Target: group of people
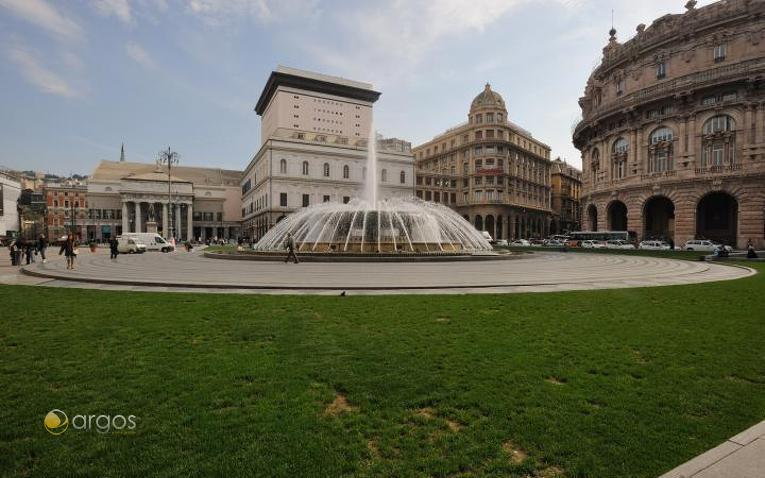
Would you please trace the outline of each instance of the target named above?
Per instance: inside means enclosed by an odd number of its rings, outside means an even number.
[[[36,262],[36,258],[39,254],[44,264],[46,261],[46,251],[48,246],[48,242],[44,235],[40,235],[39,239],[23,239],[17,238],[12,240],[9,244],[9,253],[12,266],[21,266],[24,262],[28,265],[32,263]]]
[[[46,252],[49,246],[49,242],[47,238],[41,234],[38,239],[26,239],[18,238],[12,239],[8,246],[11,263],[12,266],[18,266],[27,265],[36,262],[36,257],[39,255],[43,263],[47,262]],[[67,269],[74,269],[75,260],[78,253],[79,244],[76,238],[72,235],[68,235],[61,245],[59,255],[65,255],[67,262]]]

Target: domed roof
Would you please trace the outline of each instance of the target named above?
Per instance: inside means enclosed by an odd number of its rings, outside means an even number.
[[[486,83],[484,90],[475,97],[471,104],[471,110],[478,108],[493,107],[505,109],[505,104],[501,95],[493,91],[489,83]]]

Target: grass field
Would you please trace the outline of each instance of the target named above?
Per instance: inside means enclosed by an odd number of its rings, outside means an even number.
[[[115,292],[0,286],[0,476],[203,476],[522,477],[654,477],[765,418],[765,274],[738,281],[689,286],[545,294],[356,297],[260,296]],[[70,429],[54,437],[43,428],[44,414],[55,408],[74,414],[137,415],[136,430],[103,432]]]

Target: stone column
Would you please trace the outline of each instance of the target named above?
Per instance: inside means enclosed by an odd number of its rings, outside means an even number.
[[[755,142],[755,139],[752,134],[752,121],[754,113],[756,106],[751,104],[745,106],[744,119],[744,144],[748,145]]]
[[[760,103],[756,115],[757,132],[755,142],[760,143],[765,142],[765,129],[763,129],[763,125],[765,125],[765,104]]]
[[[129,224],[128,220],[129,218],[128,209],[128,205],[127,201],[123,201],[122,204],[122,233],[124,234],[128,232]],[[115,234],[116,236],[116,232],[115,230]]]
[[[642,147],[637,129],[633,129],[631,133],[630,142],[633,149],[634,155],[632,159],[632,163],[634,163],[640,174],[642,167],[640,157],[641,157],[640,153]],[[629,169],[625,172],[625,176],[628,176],[632,174],[632,165],[628,162],[627,168]]]
[[[169,213],[170,211],[169,204],[165,203],[162,203],[162,216],[163,235],[166,239],[170,240],[169,217]]]
[[[175,237],[181,240],[182,232],[181,234],[182,229],[181,212],[181,204],[176,202],[175,209],[175,215],[173,223],[174,227],[173,233]]]
[[[193,219],[192,204],[190,203],[188,204],[187,205],[187,240],[190,241],[193,239]]]
[[[694,162],[695,166],[693,167],[700,167],[698,163],[695,162],[696,131],[695,120],[695,114],[689,117],[687,124],[687,132],[688,140],[687,151],[688,159]]]
[[[142,219],[141,202],[135,202],[135,232],[138,233],[143,232],[142,229]]]

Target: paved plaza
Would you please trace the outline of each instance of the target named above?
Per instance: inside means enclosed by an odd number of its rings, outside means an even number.
[[[38,278],[41,285],[70,287],[90,287],[139,290],[191,290],[211,292],[311,293],[334,294],[339,292],[372,294],[379,293],[476,293],[543,292],[675,285],[737,279],[754,274],[750,269],[709,263],[637,256],[572,253],[535,253],[521,259],[467,262],[399,263],[316,263],[286,264],[282,262],[242,261],[206,258],[200,252],[150,253],[139,255],[122,255],[113,262],[105,254],[84,251],[78,259],[76,271],[67,271],[63,261],[50,261],[46,264],[38,263],[25,268],[26,274]]]

